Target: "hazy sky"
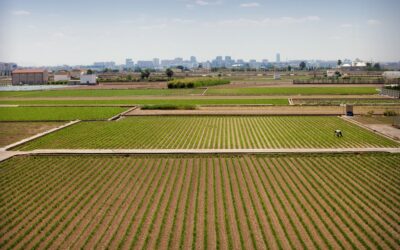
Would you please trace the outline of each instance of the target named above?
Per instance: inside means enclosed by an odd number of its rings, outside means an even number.
[[[187,57],[194,55],[200,60],[211,59],[218,55],[230,55],[237,59],[264,59],[275,60],[275,53],[280,51],[282,60],[291,59],[317,59],[360,58],[365,60],[386,61],[400,61],[400,0],[337,0],[333,1],[315,0],[149,0],[114,0],[110,1],[84,0],[0,0],[0,61],[15,62],[21,65],[90,64],[96,61],[115,61],[122,64],[126,58],[141,59]]]

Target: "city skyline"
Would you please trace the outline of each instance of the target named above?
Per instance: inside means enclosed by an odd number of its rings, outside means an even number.
[[[114,61],[123,64],[128,57],[136,60],[152,60],[152,58],[190,58],[193,54],[201,61],[206,61],[218,55],[227,55],[245,60],[253,59],[275,61],[277,51],[281,54],[280,61],[312,59],[330,60],[360,58],[367,61],[400,61],[400,34],[397,30],[400,19],[397,12],[400,6],[400,2],[393,0],[376,1],[370,0],[365,1],[357,0],[351,2],[340,0],[330,3],[313,0],[298,2],[287,0],[279,2],[234,0],[235,1],[209,0],[133,1],[115,0],[112,5],[97,1],[59,1],[39,0],[34,2],[25,0],[5,0],[0,3],[0,61],[15,62],[22,66],[59,65],[67,64],[72,65],[90,64],[95,61]]]

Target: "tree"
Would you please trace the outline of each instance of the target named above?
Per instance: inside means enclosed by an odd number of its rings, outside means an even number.
[[[144,79],[148,79],[149,78],[151,73],[149,69],[145,69],[144,71],[141,71],[141,78]]]
[[[301,70],[304,70],[306,67],[306,63],[303,61],[302,61],[299,66]]]
[[[93,74],[93,72],[90,68],[89,70],[88,68],[87,73],[89,75]]]
[[[373,69],[377,71],[381,70],[381,67],[379,63],[375,63],[373,66]]]
[[[292,69],[293,68],[289,65],[287,68],[288,71],[291,71]]]
[[[166,75],[167,75],[170,80],[174,74],[173,70],[172,70],[169,68],[167,68],[166,71]]]
[[[132,75],[127,75],[126,80],[128,81],[132,81]]]
[[[340,59],[337,61],[337,65],[340,66],[342,65],[342,61]]]

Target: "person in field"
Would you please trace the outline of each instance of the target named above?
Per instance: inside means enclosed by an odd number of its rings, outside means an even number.
[[[334,131],[335,136],[338,137],[343,137],[342,131],[338,129]]]

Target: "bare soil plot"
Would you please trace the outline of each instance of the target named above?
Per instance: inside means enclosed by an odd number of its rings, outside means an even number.
[[[0,148],[11,144],[39,133],[41,133],[59,126],[63,123],[55,122],[0,122]]]
[[[167,83],[165,82],[103,82],[93,86],[88,86],[86,85],[70,87],[70,89],[160,89],[167,88]]]
[[[351,119],[362,124],[366,127],[374,131],[376,131],[391,138],[395,140],[400,141],[400,129],[393,126],[393,121],[394,117],[378,116],[355,116],[355,117],[348,118]]]
[[[293,249],[306,248],[313,249],[346,248],[399,249],[400,229],[398,223],[400,219],[400,154],[321,154],[309,155],[293,154],[289,155],[258,155],[146,156],[22,156],[0,163],[0,213],[0,248],[71,249],[91,248],[174,249],[234,248],[249,249]]]

